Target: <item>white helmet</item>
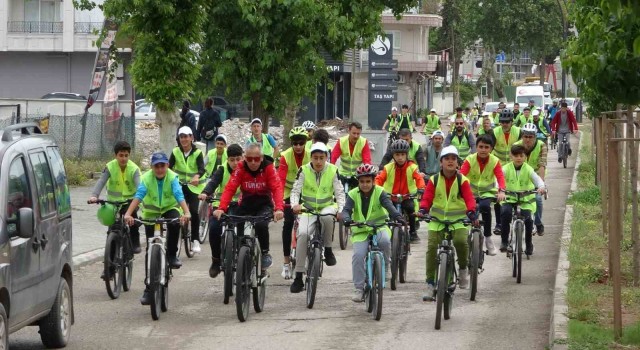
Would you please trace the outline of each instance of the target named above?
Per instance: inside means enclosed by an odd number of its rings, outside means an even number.
[[[447,146],[442,149],[440,156],[440,160],[445,157],[445,156],[454,154],[457,157],[459,157],[459,154],[457,149],[453,146]]]
[[[532,123],[528,123],[524,125],[521,130],[524,133],[529,133],[536,134],[537,132],[537,127]]]
[[[302,127],[304,127],[306,129],[315,129],[316,127],[316,125],[311,121],[306,121],[302,123]]]

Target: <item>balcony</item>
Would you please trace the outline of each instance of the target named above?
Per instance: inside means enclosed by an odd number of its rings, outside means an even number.
[[[8,24],[8,32],[13,33],[63,33],[63,22],[53,22],[31,21],[9,21]]]
[[[103,22],[75,22],[74,25],[74,33],[83,34],[93,34],[94,32],[98,32],[102,29],[103,25]]]

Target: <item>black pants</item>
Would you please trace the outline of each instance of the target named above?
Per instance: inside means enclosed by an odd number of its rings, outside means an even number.
[[[295,219],[295,216],[291,207],[289,206],[285,206],[284,211],[284,220],[282,233],[283,255],[285,257],[289,257],[291,252],[291,243],[292,237],[291,237]],[[285,204],[290,204],[290,197],[284,200]]]
[[[269,206],[270,205],[255,206],[251,204],[247,205],[245,201],[243,201],[238,208],[237,215],[260,216],[273,216],[273,207]],[[259,222],[254,225],[255,231],[263,254],[269,253],[269,221],[262,221],[264,222]],[[238,226],[237,231],[239,235],[244,235],[244,223],[240,223]]]
[[[511,222],[513,215],[513,208],[512,204],[507,203],[503,203],[502,206],[501,222],[502,230],[501,234],[502,238],[502,244],[508,244],[510,229]],[[524,216],[525,230],[525,241],[526,247],[530,247],[532,243],[532,237],[533,225],[532,214],[530,210],[521,210],[521,214]]]
[[[197,240],[199,231],[199,226],[200,221],[199,216],[199,203],[198,194],[194,193],[190,190],[188,186],[181,186],[191,215],[191,238],[192,242]]]
[[[416,218],[413,214],[415,213],[415,204],[414,200],[408,199],[406,199],[402,201],[401,206],[403,212],[407,214],[408,218],[410,232],[416,232]]]
[[[496,202],[494,205],[494,209],[496,221],[496,227],[501,227],[501,207],[500,203]]]
[[[489,238],[492,234],[492,223],[491,204],[492,198],[483,198],[478,201],[478,205],[479,211],[482,215],[483,225],[484,236]],[[499,218],[499,214],[495,217]]]
[[[212,256],[214,258],[222,258],[221,252],[223,228],[222,223],[213,216],[211,216],[209,220],[209,239]],[[231,215],[235,215],[235,206],[230,206],[227,212]]]
[[[134,246],[140,246],[139,224],[135,224],[129,227],[130,240]],[[124,215],[129,207],[125,206],[120,209],[120,214]],[[135,210],[132,214],[133,219],[137,219],[138,218],[137,214],[137,210]],[[110,226],[109,231],[111,228]]]
[[[177,254],[178,242],[180,234],[180,224],[181,223],[177,222],[172,224],[167,224],[167,254],[166,252],[167,257],[175,257]],[[161,215],[162,218],[170,219],[177,218],[181,216],[177,209],[173,209]],[[145,225],[145,232],[147,239],[154,237],[154,225]]]

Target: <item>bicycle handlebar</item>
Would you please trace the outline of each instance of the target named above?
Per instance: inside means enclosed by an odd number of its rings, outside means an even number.
[[[471,225],[472,221],[465,217],[465,218],[452,221],[448,220],[440,220],[437,218],[432,216],[426,215],[427,216],[417,217],[418,221],[433,222],[431,221],[449,226],[456,224],[461,223],[465,225]]]
[[[351,222],[345,223],[345,226],[350,227],[362,227],[364,226],[369,227],[375,229],[386,226],[390,226],[399,227],[403,226],[403,224],[395,221],[387,220],[385,222],[380,224],[376,223],[368,222]]]
[[[255,223],[269,221],[273,219],[272,215],[253,216],[243,215],[232,215],[223,213],[220,221],[230,221],[235,223],[248,222],[255,224]]]
[[[99,204],[101,205],[106,204],[110,204],[118,206],[123,206],[132,202],[132,199],[127,200],[123,201],[112,201],[101,199],[99,199],[95,202],[87,201],[87,204]]]
[[[307,208],[302,208],[301,211],[301,213],[306,213],[311,215],[323,217],[327,216],[331,216],[335,218],[337,215],[338,214],[328,213],[322,214],[311,209]]]
[[[392,198],[399,199],[415,199],[419,198],[418,194],[390,194],[391,199]]]
[[[179,218],[169,218],[171,219],[165,218],[158,218],[156,219],[147,220],[143,219],[134,219],[134,222],[139,223],[145,225],[165,224],[169,224],[177,222],[181,219]]]

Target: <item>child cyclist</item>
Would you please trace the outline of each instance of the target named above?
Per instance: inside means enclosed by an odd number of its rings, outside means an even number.
[[[511,162],[503,167],[507,191],[519,191],[536,190],[541,195],[546,192],[544,181],[526,161],[526,151],[523,145],[513,145],[510,152]],[[525,218],[525,255],[533,255],[532,233],[533,229],[533,222],[531,216],[536,210],[536,194],[530,194],[525,196],[521,196],[520,208],[522,214]],[[513,213],[513,209],[517,199],[516,197],[507,193],[506,200],[501,203],[501,224],[502,228],[501,235],[502,237],[501,252],[506,252],[507,250],[510,228]]]
[[[311,162],[303,165],[298,171],[297,177],[291,191],[291,203],[293,212],[299,215],[299,223],[297,235],[297,245],[302,248],[297,250],[297,263],[295,269],[295,278],[289,290],[293,293],[300,293],[304,288],[303,276],[307,252],[306,248],[311,231],[315,229],[315,221],[319,218],[315,215],[301,214],[303,207],[322,214],[335,214],[341,212],[345,204],[345,194],[338,173],[338,167],[328,162],[328,147],[324,144],[319,142],[314,144],[310,147]],[[322,234],[324,245],[324,255],[326,266],[333,266],[337,263],[332,248],[334,228],[334,219],[330,216],[320,217]]]
[[[243,149],[237,144],[232,144],[226,150],[226,161],[224,165],[217,168],[211,176],[209,181],[202,192],[199,196],[199,200],[205,200],[216,192],[221,193],[227,185],[232,174],[235,170],[237,166],[243,159]],[[209,274],[211,278],[216,278],[220,271],[221,244],[222,228],[221,222],[211,215],[209,225],[209,238],[212,255],[212,263],[209,270]],[[240,190],[238,189],[233,197],[233,201],[239,201]],[[212,203],[216,208],[219,204],[219,200]]]
[[[107,163],[100,178],[94,187],[92,195],[88,201],[91,203],[96,203],[102,190],[106,186],[107,201],[123,201],[132,199],[140,182],[140,169],[134,162],[129,159],[131,151],[131,146],[125,141],[119,141],[114,146],[115,159]],[[138,224],[130,227],[130,237],[132,244],[134,254],[139,254],[141,250]],[[137,211],[133,211],[132,216],[137,218]],[[127,207],[123,206],[122,211],[126,213]]]
[[[388,194],[400,194],[405,195],[410,194],[414,194],[422,195],[425,188],[425,183],[423,178],[420,174],[417,166],[414,162],[407,159],[407,154],[411,145],[406,141],[401,139],[393,142],[390,147],[393,154],[393,161],[384,166],[383,170],[376,177],[375,182],[377,186],[382,186]],[[415,208],[416,204],[415,200],[405,198],[401,201],[402,210],[408,214],[409,218],[410,234],[411,242],[418,242],[419,238],[416,231]],[[397,201],[396,197],[391,198],[393,202]]]
[[[228,157],[227,150],[227,139],[225,135],[220,134],[215,137],[215,147],[208,151],[206,158],[205,173],[203,176],[205,179],[210,177],[215,171],[215,170],[224,165],[225,165]]]
[[[401,213],[397,212],[388,195],[381,186],[375,186],[374,179],[378,171],[376,166],[368,164],[362,164],[356,168],[356,177],[358,181],[358,187],[351,189],[346,197],[345,206],[342,212],[342,218],[346,226],[353,222],[364,222],[383,223],[390,217],[399,222],[405,223]],[[351,299],[355,302],[363,302],[365,281],[365,267],[364,262],[368,249],[368,236],[373,233],[371,227],[355,227],[351,228],[353,248],[352,263],[353,282],[356,289]],[[391,230],[386,226],[378,230],[378,244],[385,257],[385,261],[389,261],[390,255],[390,240]]]
[[[459,157],[456,147],[448,146],[443,149],[440,156],[441,166],[441,172],[431,177],[428,183],[420,205],[421,216],[428,213],[436,219],[444,221],[454,221],[467,217],[473,221],[476,221],[476,202],[468,179],[457,171]],[[435,283],[437,252],[438,246],[444,238],[444,225],[433,220],[429,225],[426,261],[426,274],[427,290],[423,300],[433,300],[435,289]],[[468,230],[463,223],[458,223],[450,227],[453,231],[453,243],[456,250],[459,266],[459,287],[465,290],[468,286],[468,247],[467,236]]]

